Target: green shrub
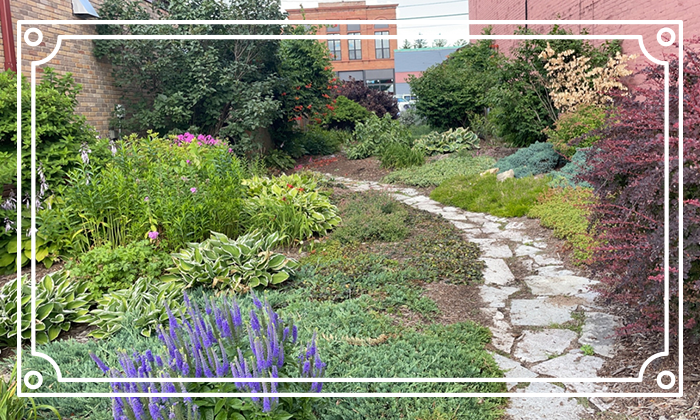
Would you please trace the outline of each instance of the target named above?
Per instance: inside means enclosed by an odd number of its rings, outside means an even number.
[[[578,175],[586,171],[591,166],[587,163],[586,158],[591,149],[589,148],[581,148],[576,151],[569,162],[559,170],[551,172],[550,175],[552,179],[549,186],[570,187],[579,187],[590,188],[591,186],[588,182],[578,180]]]
[[[357,122],[364,122],[370,117],[371,112],[357,102],[353,101],[342,95],[341,95],[336,98],[336,102],[334,106],[334,110],[325,118],[324,123],[333,129],[354,130]]]
[[[287,153],[279,149],[273,149],[266,154],[264,158],[265,163],[268,167],[277,169],[282,170],[287,170],[292,169],[295,165],[295,160]]]
[[[423,164],[425,160],[425,156],[422,151],[413,149],[406,144],[395,143],[397,144],[390,144],[384,148],[380,156],[381,166],[385,168],[398,169],[406,168],[414,166],[419,166]]]
[[[168,320],[167,307],[176,312],[181,306],[177,300],[181,298],[184,285],[178,282],[161,282],[152,278],[141,277],[128,288],[116,291],[105,295],[97,300],[98,306],[90,312],[90,325],[99,327],[88,335],[102,340],[111,336],[123,327],[124,317],[127,312],[133,315],[133,327],[140,331],[143,336],[148,337],[155,331],[158,325],[164,324]]]
[[[350,132],[342,130],[326,130],[319,126],[312,126],[308,131],[296,133],[287,141],[283,144],[283,149],[294,158],[298,158],[305,155],[320,156],[330,155],[338,152],[343,144],[347,143],[351,140],[352,136]]]
[[[554,188],[546,192],[539,198],[538,203],[530,208],[527,215],[533,218],[539,218],[542,226],[553,229],[553,236],[566,240],[573,253],[573,261],[579,264],[587,262],[592,255],[593,248],[596,244],[590,231],[589,219],[591,212],[590,206],[594,204],[595,198],[591,188]]]
[[[399,118],[400,122],[411,129],[411,134],[414,139],[433,131],[434,131],[430,126],[426,124],[425,118],[421,117],[414,108],[411,108],[401,111]]]
[[[276,285],[288,279],[297,266],[297,262],[271,250],[285,238],[281,234],[274,233],[264,236],[260,233],[256,232],[240,236],[236,240],[232,240],[222,234],[212,232],[212,237],[200,243],[190,243],[187,248],[173,254],[175,266],[168,271],[184,282],[189,288],[201,283],[210,287],[235,291],[262,286]]]
[[[97,164],[91,159],[69,174],[70,184],[63,192],[65,202],[70,205],[72,215],[80,224],[76,239],[83,238],[84,252],[93,246],[108,243],[116,247],[146,238],[149,234],[158,236],[157,241],[162,241],[171,250],[179,249],[189,242],[204,240],[213,229],[231,236],[238,235],[242,193],[241,182],[243,175],[242,165],[226,143],[207,136],[189,134],[162,138],[150,132],[146,138],[139,138],[135,135],[117,142],[112,156]]]
[[[471,131],[460,127],[456,129],[451,129],[445,132],[439,133],[431,133],[416,140],[413,147],[415,150],[423,151],[426,155],[431,156],[436,154],[451,153],[463,150],[479,149],[479,139],[477,135]]]
[[[519,150],[515,153],[499,160],[495,165],[499,170],[500,174],[513,168],[515,178],[519,178],[551,172],[562,163],[563,159],[561,155],[555,151],[551,143],[535,143],[526,148]]]
[[[80,256],[78,260],[70,261],[66,264],[66,270],[70,271],[71,278],[78,281],[87,283],[91,300],[99,300],[105,293],[131,287],[139,277],[145,277],[151,279],[158,277],[172,264],[172,260],[168,253],[158,249],[150,244],[148,240],[129,243],[123,246],[113,247],[109,243],[99,246]]]
[[[477,174],[468,177],[462,176],[448,180],[431,192],[431,198],[444,204],[458,207],[473,212],[487,213],[501,217],[520,217],[525,215],[536,202],[538,196],[547,190],[549,178],[536,179],[532,177],[520,178],[511,178],[501,182],[497,180],[495,174],[488,174],[481,176]]]
[[[380,155],[384,148],[390,144],[395,143],[406,144],[410,144],[410,134],[407,128],[397,120],[392,119],[391,115],[385,114],[382,119],[373,114],[365,123],[357,123],[353,134],[356,143],[347,147],[346,152],[348,159],[363,159],[371,156]]]
[[[247,198],[244,202],[243,215],[244,219],[243,224],[247,231],[259,230],[264,234],[278,233],[284,238],[282,243],[286,244],[307,239],[316,234],[322,235],[331,230],[340,223],[340,219],[337,215],[337,208],[331,204],[327,193],[317,189],[317,181],[306,175],[293,174],[276,177],[271,179],[257,177],[242,181],[247,189]]]
[[[587,148],[594,144],[601,138],[600,135],[589,135],[590,132],[604,127],[607,119],[606,109],[591,105],[586,107],[581,107],[577,111],[561,114],[555,123],[554,128],[549,128],[544,131],[548,137],[548,142],[552,143],[554,149],[569,158],[571,158],[579,148]]]
[[[77,165],[80,159],[78,151],[82,143],[92,144],[95,140],[96,133],[93,128],[87,125],[85,117],[74,112],[78,103],[77,98],[81,91],[81,85],[75,83],[71,73],[59,75],[51,68],[44,68],[44,72],[36,88],[36,136],[35,141],[37,165],[41,164],[49,186],[54,189],[61,185],[68,170]],[[0,150],[7,151],[16,150],[17,140],[17,76],[13,71],[0,72]],[[22,196],[29,191],[31,183],[31,171],[29,165],[31,141],[31,89],[25,78],[22,76],[22,150],[23,155],[22,182],[24,191],[17,195]],[[0,159],[0,172],[11,175],[11,181],[2,183],[15,184],[16,160],[12,152],[13,159]]]
[[[88,303],[87,282],[83,281],[70,279],[67,271],[63,270],[46,276],[36,283],[36,308],[35,312],[36,332],[36,343],[43,344],[55,339],[61,331],[69,331],[72,322],[80,323],[88,321]],[[15,346],[17,333],[17,282],[16,278],[4,285],[0,290],[0,346]],[[21,321],[22,339],[27,340],[31,338],[31,322],[32,318],[31,301],[32,292],[29,283],[28,277],[22,277],[21,309],[22,317]]]
[[[431,162],[419,167],[413,167],[392,172],[383,178],[383,182],[390,183],[399,183],[413,186],[424,187],[436,186],[451,178],[460,175],[466,176],[471,174],[480,173],[492,167],[495,162],[492,158],[486,156],[480,157],[456,156],[451,156],[446,158]]]
[[[333,232],[332,237],[344,243],[351,242],[379,241],[392,242],[405,238],[409,231],[407,224],[408,213],[404,206],[386,194],[355,194],[343,199],[338,206],[344,222]]]

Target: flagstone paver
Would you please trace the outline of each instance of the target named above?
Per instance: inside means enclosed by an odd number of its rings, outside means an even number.
[[[326,174],[354,191],[382,190],[391,194],[398,200],[415,208],[439,215],[452,223],[470,241],[479,245],[484,263],[484,285],[478,287],[484,306],[479,309],[491,320],[492,344],[501,354],[493,353],[494,360],[512,382],[506,382],[508,390],[517,394],[538,393],[563,393],[562,397],[544,398],[512,397],[506,412],[512,420],[544,419],[577,420],[591,412],[591,408],[585,408],[574,399],[563,396],[571,392],[607,392],[607,386],[588,382],[580,383],[566,382],[566,389],[551,383],[533,382],[524,388],[515,386],[518,382],[527,383],[534,377],[546,377],[557,383],[556,378],[595,378],[604,361],[602,357],[585,355],[578,347],[586,344],[592,346],[596,354],[605,357],[613,357],[615,347],[614,329],[619,321],[595,304],[596,293],[589,288],[597,282],[566,268],[560,256],[549,249],[545,238],[528,236],[528,226],[524,221],[465,211],[455,207],[443,205],[410,188],[400,188],[373,182],[358,181]],[[560,325],[573,320],[572,311],[583,311],[585,319],[581,335],[569,329],[562,329]],[[529,292],[532,297],[510,298],[519,291]],[[600,408],[598,401],[590,400]]]

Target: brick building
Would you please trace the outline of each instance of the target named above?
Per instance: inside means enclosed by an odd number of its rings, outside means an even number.
[[[664,1],[648,0],[485,0],[469,0],[469,20],[599,20],[684,20],[684,39],[700,35],[700,0],[670,0]],[[589,25],[584,28],[591,34],[643,35],[645,48],[656,58],[661,58],[663,51],[670,52],[673,48],[666,48],[657,43],[657,32],[666,25]],[[625,40],[622,45],[624,53],[643,55],[638,42],[634,40]],[[512,25],[496,25],[493,34],[512,34],[516,27]],[[508,52],[514,41],[498,41],[501,51]],[[470,34],[475,35],[482,33],[483,25],[470,24]],[[565,25],[564,27],[578,34],[584,27],[583,25]],[[531,25],[529,27],[542,33],[550,29]]]
[[[341,24],[333,27],[323,27],[319,30],[318,35],[329,35],[328,45],[333,57],[333,67],[341,80],[347,80],[351,77],[356,80],[363,80],[372,88],[394,92],[395,87],[394,62],[394,51],[397,47],[397,40],[332,40],[333,35],[373,35],[377,34],[396,35],[397,31],[396,25],[392,24],[363,25],[355,24]],[[290,20],[362,20],[395,20],[397,4],[373,5],[366,5],[366,1],[348,1],[319,3],[318,8],[294,9],[287,9]]]
[[[78,98],[79,104],[76,111],[86,116],[88,123],[95,127],[101,135],[108,136],[109,121],[115,106],[121,98],[120,92],[114,87],[110,64],[101,62],[93,57],[93,40],[72,40],[62,42],[61,48],[55,57],[47,63],[37,68],[37,74],[40,78],[44,67],[51,67],[61,74],[71,72],[76,82],[82,85],[82,91]],[[95,19],[91,14],[103,2],[101,0],[11,0],[10,5],[14,43],[11,47],[15,49],[18,37],[16,20],[78,20]],[[29,80],[31,73],[30,62],[46,58],[53,51],[59,34],[95,34],[95,25],[34,25],[36,29],[40,30],[44,39],[36,48],[23,43],[22,48],[22,73]],[[0,61],[5,62],[4,52],[7,40],[3,37],[0,49]],[[22,25],[25,31],[33,26]],[[36,40],[36,35],[31,35],[30,40]]]

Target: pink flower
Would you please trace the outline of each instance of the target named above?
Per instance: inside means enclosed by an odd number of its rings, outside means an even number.
[[[149,231],[148,233],[148,237],[152,240],[156,240],[158,238],[159,234],[159,232],[155,231]]]
[[[232,153],[232,148],[229,148],[228,151],[230,153]]]
[[[190,189],[191,193],[195,193],[197,192],[197,188],[193,187]]]
[[[186,161],[187,164],[191,164],[191,162],[188,158]]]
[[[145,202],[149,202],[150,199],[147,195],[144,199]]]

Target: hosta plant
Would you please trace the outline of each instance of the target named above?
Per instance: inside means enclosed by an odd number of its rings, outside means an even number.
[[[478,135],[465,128],[460,127],[458,128],[449,130],[441,133],[433,132],[419,138],[414,144],[413,149],[421,151],[427,156],[431,156],[436,154],[451,153],[463,150],[470,150],[480,148]]]
[[[285,256],[271,251],[284,237],[276,233],[265,235],[259,232],[255,232],[241,236],[235,240],[231,240],[223,234],[212,232],[212,237],[201,243],[190,243],[187,248],[172,254],[176,266],[169,269],[170,273],[182,279],[190,287],[200,283],[219,288],[237,290],[278,284],[288,279],[298,265],[296,261]]]
[[[265,234],[279,233],[285,236],[279,240],[283,244],[305,240],[316,234],[324,235],[340,223],[340,218],[337,214],[338,210],[330,201],[327,193],[318,189],[316,180],[312,177],[294,174],[271,178],[263,178],[257,177],[242,181],[247,187],[248,199],[244,201],[243,206],[244,219],[243,224],[247,231],[259,230]]]
[[[133,287],[112,292],[97,300],[99,306],[91,311],[90,316],[94,318],[89,325],[98,326],[97,330],[92,331],[89,335],[96,338],[105,338],[109,337],[121,329],[123,325],[125,313],[129,312],[135,315],[134,325],[144,336],[149,337],[155,331],[157,326],[166,322],[168,318],[166,307],[177,310],[180,306],[176,298],[181,297],[184,286],[181,282],[161,282],[145,276],[137,280]]]
[[[72,322],[87,322],[88,300],[87,283],[71,280],[66,271],[61,271],[47,275],[36,284],[36,343],[43,344],[55,339],[61,331],[68,331]],[[16,342],[17,328],[17,286],[15,278],[0,288],[0,346],[14,346]],[[21,309],[22,317],[21,321],[22,339],[31,339],[31,289],[27,277],[23,277],[22,284]]]

